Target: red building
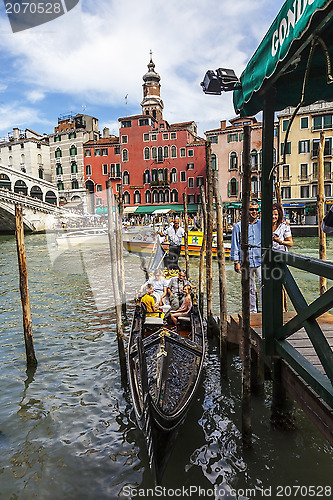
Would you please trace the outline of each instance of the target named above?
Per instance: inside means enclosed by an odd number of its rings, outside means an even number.
[[[204,183],[206,168],[205,140],[197,136],[197,128],[194,121],[184,123],[170,124],[163,118],[163,102],[160,96],[160,77],[155,71],[155,64],[150,60],[148,71],[144,76],[142,110],[142,114],[120,118],[119,139],[115,137],[105,137],[96,141],[90,141],[85,144],[85,165],[86,187],[94,198],[94,206],[106,204],[105,182],[110,176],[114,181],[114,189],[119,190],[121,182],[125,209],[128,213],[149,214],[158,209],[172,209],[176,212],[182,212],[183,194],[186,194],[189,212],[196,212],[200,201],[200,185]]]

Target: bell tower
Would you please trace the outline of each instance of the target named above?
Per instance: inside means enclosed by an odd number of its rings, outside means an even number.
[[[152,60],[152,51],[150,51],[150,61],[148,65],[148,71],[143,77],[144,84],[143,85],[143,99],[141,103],[142,109],[142,114],[152,116],[158,121],[163,119],[163,110],[164,106],[163,101],[160,96],[160,76],[155,70],[155,65]]]

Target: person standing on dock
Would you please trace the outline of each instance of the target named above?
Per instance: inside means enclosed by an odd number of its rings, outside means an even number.
[[[272,213],[273,221],[272,219],[273,241],[272,248],[275,250],[288,251],[288,247],[293,247],[293,242],[292,235],[290,226],[283,219],[283,210],[280,204],[274,203],[272,207]]]
[[[170,226],[162,232],[157,233],[163,236],[167,236],[169,243],[169,252],[167,260],[167,266],[168,270],[174,269],[179,270],[178,262],[181,250],[182,241],[185,233],[184,228],[180,227],[179,223],[179,219],[175,219],[173,224],[170,224]]]
[[[259,219],[259,207],[257,201],[250,201],[249,208],[249,226],[248,233],[250,280],[250,313],[257,313],[255,276],[257,277],[260,293],[261,296],[261,219]],[[242,260],[241,249],[241,221],[236,223],[232,230],[231,249],[231,260],[234,261],[234,268],[237,273],[241,273],[241,264]]]

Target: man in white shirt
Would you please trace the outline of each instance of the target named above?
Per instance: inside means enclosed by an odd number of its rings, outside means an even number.
[[[185,232],[183,228],[179,226],[179,219],[175,219],[173,224],[171,224],[168,228],[164,230],[164,232],[159,234],[167,236],[169,243],[169,252],[167,261],[167,265],[168,269],[179,269],[178,262],[181,249],[182,242]]]

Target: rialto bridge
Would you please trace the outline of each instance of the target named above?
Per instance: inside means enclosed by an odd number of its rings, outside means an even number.
[[[42,179],[38,179],[23,172],[18,171],[6,166],[0,166],[0,232],[11,232],[15,230],[15,205],[18,204],[22,206],[23,212],[23,221],[25,230],[36,231],[42,231],[53,228],[57,221],[57,216],[61,213],[58,205],[58,191],[53,184]]]

